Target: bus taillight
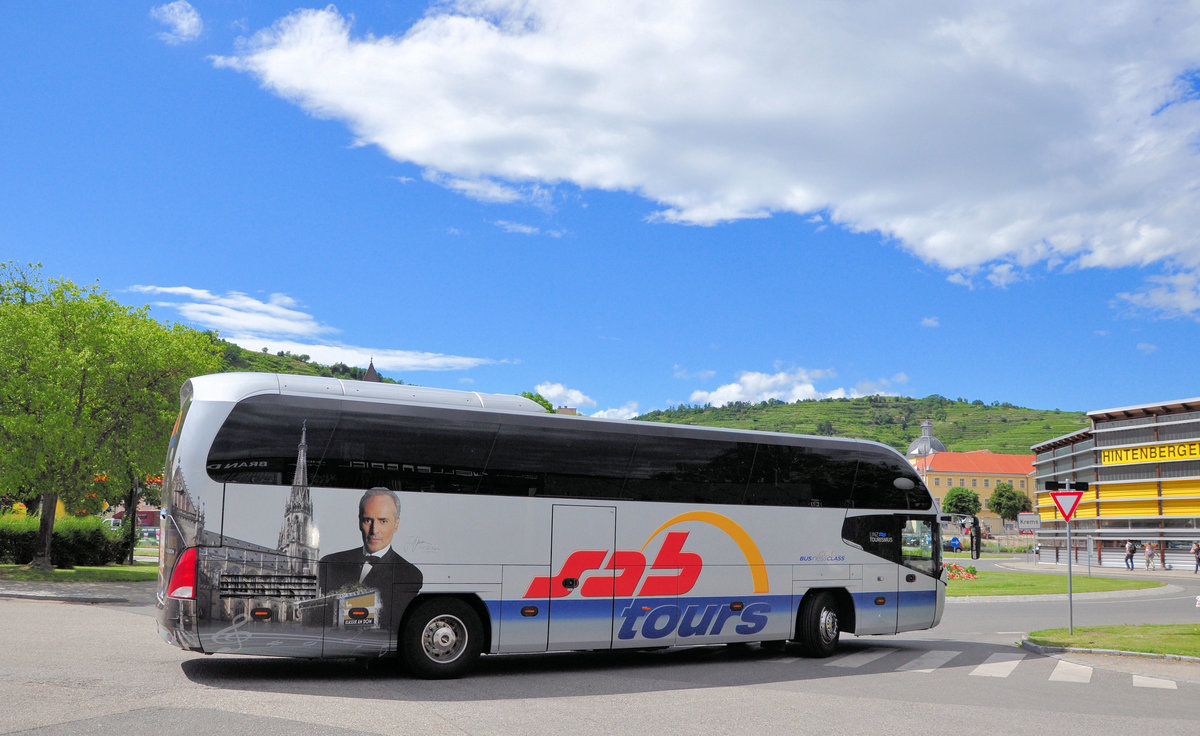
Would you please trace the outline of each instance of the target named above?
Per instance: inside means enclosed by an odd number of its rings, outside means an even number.
[[[197,554],[195,547],[188,547],[178,558],[167,587],[167,597],[177,599],[195,599],[195,593]]]

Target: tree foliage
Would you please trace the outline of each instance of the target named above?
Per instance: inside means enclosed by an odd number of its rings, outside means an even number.
[[[988,509],[1007,521],[1013,521],[1017,519],[1019,513],[1032,511],[1032,503],[1029,497],[1025,494],[1014,490],[1012,484],[1007,482],[999,482],[987,502]]]
[[[520,396],[527,398],[534,401],[544,407],[548,413],[556,413],[552,403],[539,393],[529,392],[520,392]]]
[[[95,287],[82,287],[64,279],[42,279],[39,264],[22,267],[0,262],[0,492],[30,505],[40,496],[42,524],[35,564],[49,567],[50,538],[57,499],[61,498],[68,512],[87,507],[93,493],[113,494],[104,500],[114,504],[132,487],[160,473],[182,381],[191,376],[217,370],[220,350],[213,336],[178,325],[165,326],[150,318],[146,307],[131,310]],[[112,482],[96,482],[103,475]]]
[[[949,488],[942,501],[942,513],[962,514],[976,516],[982,507],[978,494],[974,491],[960,486]]]

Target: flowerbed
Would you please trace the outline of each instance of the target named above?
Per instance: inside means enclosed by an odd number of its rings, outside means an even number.
[[[946,565],[949,580],[958,580],[977,579],[978,575],[975,566],[970,566],[965,568],[957,564],[951,563]]]

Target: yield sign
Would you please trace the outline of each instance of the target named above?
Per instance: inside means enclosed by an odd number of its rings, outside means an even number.
[[[1083,491],[1058,491],[1050,494],[1054,502],[1065,521],[1069,522],[1075,512],[1080,501],[1083,495]]]

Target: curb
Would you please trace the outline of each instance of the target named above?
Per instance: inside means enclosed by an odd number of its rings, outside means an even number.
[[[94,604],[103,603],[122,603],[129,602],[127,598],[116,596],[90,595],[84,594],[67,594],[38,591],[17,592],[7,591],[0,591],[0,598],[43,600]]]
[[[1190,663],[1200,663],[1200,657],[1181,655],[1138,652],[1120,650],[1068,647],[1045,646],[1036,644],[1024,638],[1019,646],[1044,655],[1062,653],[1079,653],[1109,655]]]

